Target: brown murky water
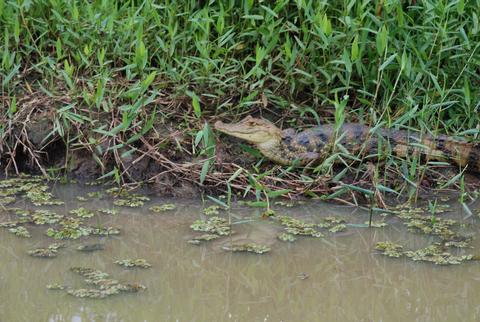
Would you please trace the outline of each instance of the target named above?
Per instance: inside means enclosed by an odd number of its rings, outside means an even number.
[[[177,209],[167,213],[153,214],[146,208],[122,209],[118,216],[102,216],[99,221],[122,229],[122,234],[116,237],[87,239],[105,243],[105,250],[91,253],[80,253],[74,249],[81,241],[73,241],[53,259],[32,258],[25,253],[29,249],[46,245],[52,241],[43,235],[45,227],[32,228],[33,237],[29,239],[20,238],[1,229],[0,237],[0,321],[255,321],[476,321],[480,319],[480,262],[471,262],[460,265],[444,266],[387,258],[378,254],[374,249],[375,242],[388,240],[401,243],[423,245],[429,238],[407,232],[401,223],[394,223],[385,228],[375,229],[349,227],[346,232],[328,235],[324,238],[300,238],[294,243],[280,242],[275,237],[281,229],[277,224],[260,218],[260,210],[249,208],[235,208],[230,213],[236,233],[232,239],[253,241],[270,245],[273,251],[263,255],[232,253],[222,251],[221,246],[229,242],[229,238],[214,241],[199,246],[186,243],[194,235],[188,225],[200,216],[203,206],[197,201],[176,201]],[[57,282],[72,285],[82,285],[79,277],[69,271],[71,266],[88,266],[108,272],[114,277],[122,280],[139,282],[147,286],[147,290],[137,294],[122,294],[99,300],[75,298],[62,292],[45,289],[47,284]],[[294,208],[282,209],[282,212],[293,216],[314,218],[329,215],[340,215],[352,222],[363,223],[368,215],[355,209],[318,203],[308,203]],[[108,201],[80,203],[74,197],[84,192],[83,188],[70,186],[58,189],[56,193],[64,200],[73,200],[65,205],[53,207],[59,214],[77,206],[93,208],[111,206]],[[126,258],[145,258],[154,266],[150,269],[125,269],[114,264],[114,260]],[[153,200],[148,205],[169,200]],[[460,218],[462,213],[452,215]]]

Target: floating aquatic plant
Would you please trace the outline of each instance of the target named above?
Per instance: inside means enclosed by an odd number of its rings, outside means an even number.
[[[21,222],[17,220],[13,221],[9,221],[0,223],[0,228],[12,228],[17,226],[22,223]]]
[[[223,218],[217,217],[210,217],[208,220],[196,220],[190,227],[195,231],[201,231],[219,235],[223,236],[228,235],[231,233],[230,225],[229,225],[227,220]]]
[[[35,210],[31,215],[31,221],[37,225],[52,224],[60,222],[63,218],[64,216],[63,215],[59,215],[52,211],[48,210]]]
[[[90,234],[93,235],[102,236],[106,236],[119,235],[120,233],[120,229],[114,227],[108,226],[104,227],[90,227]]]
[[[78,218],[64,217],[60,222],[60,228],[56,229],[52,228],[48,228],[47,233],[46,231],[47,236],[62,240],[63,239],[77,239],[83,236],[87,236],[91,234],[92,229],[89,227],[82,226],[82,220]]]
[[[139,207],[143,206],[145,201],[149,201],[151,199],[148,197],[143,195],[137,194],[130,194],[126,192],[120,192],[118,195],[117,199],[113,200],[114,205],[120,206],[133,207]]]
[[[31,236],[29,232],[26,228],[22,226],[17,226],[19,227],[13,227],[8,229],[8,231],[16,235],[17,236],[25,238],[30,238]]]
[[[77,196],[76,199],[81,202],[85,202],[89,200],[85,197],[83,196]]]
[[[99,212],[110,215],[117,215],[118,213],[119,212],[115,209],[103,208],[99,209],[98,208],[98,212]]]
[[[80,218],[90,218],[94,216],[95,214],[93,211],[85,209],[86,208],[81,207],[80,208],[74,209],[69,212],[71,214],[73,214]]]
[[[207,207],[203,209],[203,213],[207,216],[218,215],[219,213],[220,206],[216,205],[212,205],[212,206]]]
[[[282,241],[291,242],[293,242],[297,240],[297,239],[294,235],[286,233],[282,233],[278,235],[277,234],[277,238]]]
[[[94,192],[88,192],[87,195],[89,198],[93,198],[100,199],[104,197],[104,193],[100,191],[96,191]]]
[[[204,241],[208,241],[220,238],[220,236],[216,234],[207,234],[209,233],[198,236],[197,236],[189,240],[188,242],[192,244],[197,245]]]
[[[344,224],[337,224],[328,229],[329,231],[330,232],[335,233],[345,231],[347,228],[348,227]]]
[[[312,223],[306,223],[298,219],[283,215],[278,217],[281,225],[285,227],[285,231],[293,235],[299,235],[317,237],[323,237],[322,233],[314,229],[316,225]]]
[[[46,285],[46,288],[50,290],[65,290],[66,288],[66,286],[58,283],[54,283]]]
[[[270,247],[253,243],[246,243],[242,244],[238,244],[226,245],[222,247],[224,250],[234,252],[249,252],[259,254],[263,254],[270,251]]]
[[[328,229],[333,227],[337,225],[340,225],[346,223],[346,221],[342,218],[337,217],[333,216],[328,216],[324,218],[323,217],[322,223],[321,223],[317,225],[321,228],[326,228]]]
[[[49,258],[56,257],[58,254],[58,249],[61,248],[65,247],[65,244],[54,243],[45,248],[38,248],[31,250],[30,249],[27,253],[31,256],[36,257],[40,257]]]
[[[165,203],[167,204],[157,205],[153,206],[148,209],[151,211],[157,213],[168,211],[176,209],[176,205],[171,203]]]
[[[114,263],[127,268],[149,268],[152,266],[144,259],[126,259],[122,260],[118,260],[114,262]]]
[[[8,196],[0,198],[0,205],[4,206],[15,202],[16,200],[16,198],[11,196]]]
[[[460,264],[465,261],[469,261],[474,259],[474,256],[470,254],[457,256],[452,254],[446,250],[442,245],[434,244],[424,248],[413,251],[406,251],[404,254],[408,257],[414,261],[424,261],[433,263],[439,265],[456,265]]]
[[[382,251],[382,254],[389,257],[393,257],[398,258],[402,256],[403,254],[403,247],[404,246],[387,241],[385,242],[377,242],[375,246],[375,249]]]

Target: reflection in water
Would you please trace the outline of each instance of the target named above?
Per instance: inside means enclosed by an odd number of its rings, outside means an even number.
[[[48,245],[51,241],[44,236],[45,227],[31,228],[32,238],[22,239],[0,230],[0,321],[248,321],[473,321],[479,319],[480,273],[476,262],[444,267],[413,262],[403,259],[391,259],[378,255],[374,248],[376,242],[386,240],[420,246],[427,242],[425,237],[408,233],[399,222],[380,229],[350,228],[345,233],[327,234],[326,238],[300,238],[294,243],[282,242],[275,239],[281,227],[271,221],[259,219],[260,211],[244,208],[231,210],[233,221],[242,221],[234,225],[235,235],[196,246],[186,242],[194,236],[189,226],[203,212],[200,205],[190,201],[176,202],[178,208],[168,213],[153,214],[147,206],[142,209],[123,209],[118,216],[102,215],[100,222],[123,229],[121,235],[108,238],[88,238],[89,243],[100,242],[106,244],[103,251],[84,253],[74,250],[83,241],[70,241],[55,259],[41,259],[28,256],[26,250]],[[68,270],[73,266],[91,267],[107,272],[122,281],[143,283],[148,289],[143,293],[115,296],[102,300],[77,299],[59,291],[46,290],[45,286],[52,282],[80,287],[84,285],[81,278]],[[316,219],[328,215],[341,215],[351,222],[363,223],[367,216],[352,209],[314,203],[282,210],[286,214]],[[252,241],[270,246],[273,250],[266,255],[235,254],[222,251],[222,246],[233,241]],[[74,187],[57,191],[66,200],[72,200],[70,204],[53,208],[60,213],[78,206],[102,208],[109,207],[111,203],[101,200],[95,204],[78,202],[74,197],[83,192]],[[151,269],[124,269],[113,262],[125,258],[145,258],[152,265]]]

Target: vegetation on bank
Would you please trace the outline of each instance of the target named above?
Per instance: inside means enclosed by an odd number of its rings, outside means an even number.
[[[327,163],[314,169],[281,168],[264,162],[243,162],[242,153],[253,155],[253,160],[261,160],[256,152],[245,146],[231,148],[226,138],[217,139],[209,125],[214,119],[237,120],[246,115],[261,115],[288,127],[300,128],[323,123],[361,122],[372,126],[409,129],[432,134],[444,133],[478,141],[480,129],[479,85],[480,51],[479,1],[415,1],[320,1],[298,0],[259,1],[134,1],[0,1],[0,81],[1,85],[0,140],[1,166],[10,171],[33,170],[60,175],[80,166],[85,155],[96,163],[99,175],[123,183],[139,180],[176,182],[186,181],[219,191],[253,193],[260,199],[285,194],[299,194],[356,200],[352,192],[376,196],[379,202],[383,193],[395,191],[413,197],[421,186],[445,187],[457,183],[464,188],[461,172],[441,178],[439,186],[427,181],[430,173],[438,180],[437,165],[416,159],[400,160],[387,154],[378,165],[356,164],[354,168],[332,166],[334,159],[345,159],[345,151],[338,150]]]

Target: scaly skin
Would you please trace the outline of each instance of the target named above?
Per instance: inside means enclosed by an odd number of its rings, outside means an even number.
[[[344,124],[336,134],[333,125],[324,125],[297,133],[292,129],[281,130],[272,123],[264,119],[259,119],[248,116],[238,123],[226,124],[220,121],[215,123],[215,129],[226,134],[245,140],[255,145],[265,157],[279,164],[290,165],[296,162],[303,164],[323,160],[331,150],[336,139],[352,156],[359,158],[377,158],[386,151],[391,151],[395,155],[402,158],[416,153],[430,160],[445,161],[464,167],[473,172],[480,172],[480,143],[470,143],[453,139],[447,136],[441,135],[437,137],[413,134],[403,130],[394,130],[382,129],[372,134],[369,127],[360,124],[350,123]]]

